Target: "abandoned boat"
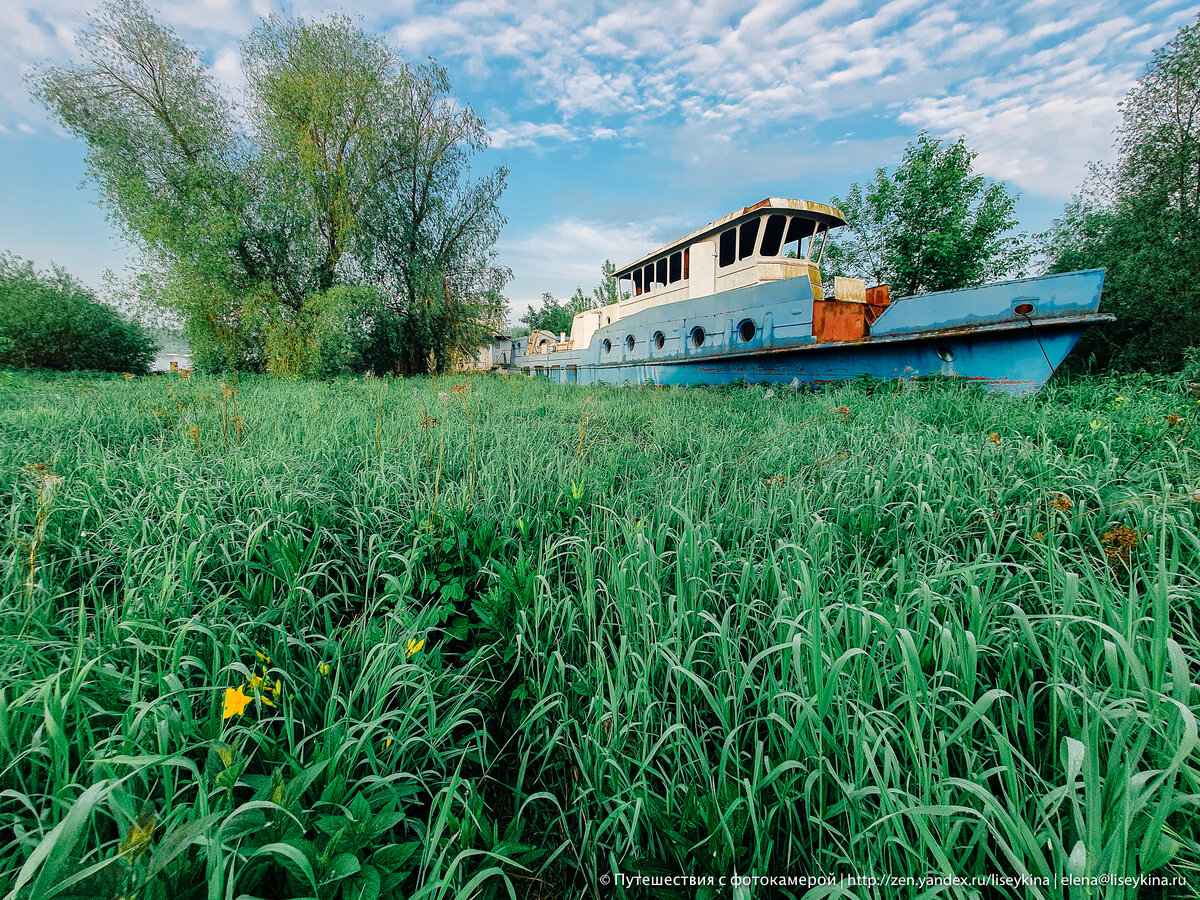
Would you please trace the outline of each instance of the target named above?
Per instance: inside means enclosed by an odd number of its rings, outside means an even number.
[[[831,383],[864,374],[885,379],[940,375],[960,377],[1013,393],[1037,390],[1046,382],[1089,324],[1112,320],[1113,316],[1097,313],[1104,274],[1100,268],[895,299],[884,285],[867,289],[862,279],[835,278],[831,297],[824,292],[819,268],[829,231],[846,223],[840,210],[822,203],[773,197],[734,212],[615,271],[620,301],[575,315],[570,336],[539,331],[513,342],[510,366],[564,383],[683,385],[744,382]]]

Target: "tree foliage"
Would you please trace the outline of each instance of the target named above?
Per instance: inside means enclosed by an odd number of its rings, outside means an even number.
[[[1020,271],[1028,251],[1024,237],[1010,233],[1017,223],[1014,213],[1015,200],[1003,182],[987,183],[983,176],[972,172],[975,155],[960,138],[949,146],[923,132],[907,148],[895,172],[879,167],[873,181],[863,186],[853,184],[845,197],[830,201],[847,215],[847,224],[826,247],[827,270],[832,274],[864,278],[871,284],[889,284],[894,295],[901,296],[973,286]]]
[[[567,301],[560,301],[548,292],[542,294],[540,307],[531,306],[520,319],[531,331],[540,330],[550,331],[557,335],[561,333],[570,334],[574,316],[577,311],[573,301],[583,295],[578,290],[576,297]]]
[[[0,364],[17,368],[37,368],[63,370],[89,370],[146,374],[158,348],[148,332],[138,323],[124,318],[98,300],[91,291],[57,266],[47,273],[37,272],[32,264],[4,253],[0,257]]]
[[[1150,64],[1124,99],[1116,146],[1118,158],[1114,166],[1093,165],[1090,176],[1043,239],[1051,272],[1101,267],[1107,270],[1101,308],[1118,316],[1115,323],[1089,329],[1066,364],[1073,368],[1168,371],[1184,365],[1187,347],[1200,344],[1200,17],[1154,53]]]
[[[225,98],[196,54],[136,1],[102,5],[79,40],[83,58],[77,66],[46,68],[35,75],[34,91],[68,129],[88,142],[88,168],[113,216],[168,274],[163,293],[183,318],[201,364],[265,369],[303,375],[346,361],[346,346],[367,350],[378,370],[403,369],[433,353],[440,366],[489,331],[509,273],[495,264],[494,244],[504,220],[497,209],[507,173],[500,168],[473,182],[469,159],[488,142],[481,118],[453,101],[445,72],[434,64],[410,66],[382,39],[367,34],[344,15],[313,22],[269,17],[258,24],[241,48],[247,88],[240,108]],[[330,330],[338,332],[339,359],[321,361],[317,346],[330,346]],[[367,289],[336,294],[329,293],[340,285]],[[348,309],[346,297],[366,305]]]

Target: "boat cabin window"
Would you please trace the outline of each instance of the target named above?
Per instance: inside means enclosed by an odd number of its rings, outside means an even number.
[[[632,272],[632,282],[635,295],[641,295],[644,291],[642,280],[642,269],[637,269]]]
[[[740,227],[738,260],[745,260],[754,254],[761,218],[755,218],[743,223]]]
[[[682,276],[682,252],[676,252],[669,257],[669,276],[668,281],[672,284],[679,282]]]
[[[718,262],[720,267],[725,267],[733,264],[736,260],[736,252],[737,234],[736,229],[731,228],[721,233],[719,240],[719,245]]]
[[[656,274],[655,281],[656,287],[664,287],[668,282],[668,262],[666,257],[657,261],[656,266]]]
[[[618,279],[618,294],[621,299],[626,299],[632,295],[632,278],[628,275],[624,275]]]
[[[803,239],[809,236],[816,223],[796,217],[789,218],[782,248],[782,255],[791,258],[803,258],[804,254],[802,243]]]
[[[775,256],[779,254],[785,232],[787,216],[776,214],[768,216],[764,227],[760,253],[764,256]]]
[[[683,265],[682,278],[685,280],[689,279],[689,272],[690,248],[685,248],[683,252]]]

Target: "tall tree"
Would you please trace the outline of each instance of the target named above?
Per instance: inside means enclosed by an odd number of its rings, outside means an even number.
[[[1067,363],[1072,368],[1175,370],[1183,364],[1187,347],[1200,345],[1200,16],[1153,55],[1151,62],[1124,99],[1116,144],[1118,158],[1115,166],[1092,166],[1089,178],[1043,238],[1051,272],[1096,267],[1107,269],[1101,308],[1116,315],[1117,322],[1088,330]]]
[[[433,65],[411,68],[382,39],[368,35],[343,15],[316,22],[269,18],[254,29],[242,48],[248,101],[239,112],[220,92],[197,56],[137,1],[102,4],[81,39],[84,61],[76,66],[47,68],[35,75],[35,92],[89,148],[88,166],[115,218],[169,273],[169,289],[201,359],[214,366],[259,366],[294,375],[298,359],[311,369],[321,334],[336,330],[403,335],[399,348],[374,356],[377,366],[392,370],[400,358],[448,360],[445,349],[479,340],[488,331],[475,320],[493,310],[509,273],[495,265],[493,245],[503,222],[497,203],[504,186],[503,169],[471,183],[467,162],[487,142],[482,121],[468,108],[453,104],[444,71]],[[329,293],[340,284],[373,289],[362,291]],[[366,306],[346,308],[346,297]]]
[[[960,138],[949,146],[923,132],[906,149],[904,157],[893,173],[878,167],[874,181],[862,187],[853,183],[846,196],[830,201],[847,215],[847,226],[831,240],[826,252],[829,273],[863,278],[874,284],[888,283],[894,295],[902,296],[973,286],[1020,271],[1029,252],[1023,235],[1010,234],[1016,225],[1015,200],[1003,182],[989,183],[972,169],[976,155]]]
[[[593,288],[592,295],[594,300],[592,307],[600,307],[613,304],[621,299],[617,282],[612,276],[616,269],[615,264],[606,258],[601,268],[602,280]]]

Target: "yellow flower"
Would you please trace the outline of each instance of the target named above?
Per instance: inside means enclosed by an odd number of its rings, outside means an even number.
[[[1093,431],[1097,431],[1104,427],[1102,423],[1098,420],[1094,420],[1090,422],[1090,426]]]
[[[321,662],[318,666],[318,671],[321,676],[326,677],[330,674],[331,668],[329,664],[325,662]]]
[[[420,651],[421,651],[425,644],[425,638],[418,641],[411,639],[407,642],[406,651],[407,656],[411,656]]]
[[[223,719],[227,719],[235,715],[243,715],[246,707],[253,699],[245,694],[241,686],[235,689],[231,688],[227,688],[225,692]]]
[[[255,655],[257,660],[261,663],[270,665],[271,661],[270,657],[266,653],[262,651],[256,650]]]
[[[252,675],[247,676],[247,680],[251,688],[260,691],[263,680],[262,676]]]
[[[999,433],[993,432],[988,435],[988,440],[995,444],[999,444],[1001,439]]]
[[[1117,396],[1114,400],[1114,405],[1120,405],[1128,401],[1126,397],[1121,396]]]
[[[381,741],[384,749],[390,748],[390,747],[394,742],[393,737],[389,734],[384,736]]]

